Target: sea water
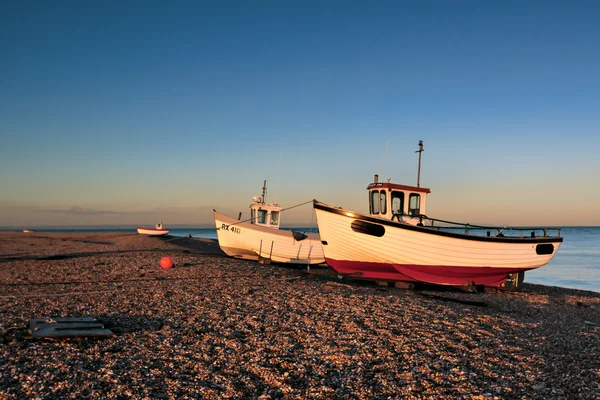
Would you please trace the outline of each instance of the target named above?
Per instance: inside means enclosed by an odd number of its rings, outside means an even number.
[[[546,265],[534,270],[525,273],[525,282],[552,286],[556,286],[600,292],[600,227],[563,227],[560,234],[564,239],[554,258]]]
[[[546,285],[600,292],[600,227],[563,227],[560,234],[564,239],[557,253],[550,263],[537,269],[525,272],[525,282]],[[181,237],[187,237],[217,239],[216,230],[212,228],[191,228],[179,229],[170,229],[169,235]],[[75,233],[112,232],[134,233],[138,232],[135,228],[117,229],[96,228],[78,229],[40,229],[32,228],[40,232],[71,232]],[[287,228],[302,232],[317,232],[316,228]]]

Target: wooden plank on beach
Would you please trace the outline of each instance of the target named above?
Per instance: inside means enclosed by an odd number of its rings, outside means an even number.
[[[403,289],[414,289],[414,284],[408,282],[404,282],[398,281],[394,283],[394,287],[396,288]]]
[[[32,337],[37,338],[59,338],[82,337],[109,337],[113,336],[113,332],[108,329],[84,329],[76,330],[78,329],[64,330],[41,329],[36,331],[32,331]]]
[[[32,337],[37,338],[56,338],[79,337],[106,337],[114,335],[110,329],[104,329],[104,325],[96,319],[92,317],[58,317],[56,318],[35,318],[30,320],[29,326],[32,333]]]
[[[79,323],[60,323],[46,324],[47,327],[53,330],[79,329],[101,329],[105,326],[101,323],[96,322],[96,323],[81,322]]]
[[[30,327],[32,323],[44,323],[65,322],[98,322],[97,318],[91,317],[57,317],[53,318],[50,317],[46,318],[34,318],[30,320]]]
[[[394,282],[386,281],[376,281],[377,285],[385,287],[392,287],[402,289],[414,289],[414,285],[413,283],[398,281],[392,281]]]

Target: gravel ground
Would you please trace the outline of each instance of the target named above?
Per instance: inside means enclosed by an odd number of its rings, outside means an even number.
[[[214,240],[153,238],[129,234],[0,233],[0,399],[149,398],[369,399],[400,398],[468,399],[477,398],[526,399],[600,399],[600,293],[525,284],[521,292],[475,293],[430,287],[407,291],[359,281],[339,280],[325,268],[307,270],[225,258]],[[106,339],[33,340],[26,326],[32,317],[92,316],[100,319],[116,336]],[[162,256],[171,256],[176,267],[164,270],[158,266]]]

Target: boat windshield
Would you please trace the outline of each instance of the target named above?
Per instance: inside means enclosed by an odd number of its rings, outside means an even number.
[[[279,212],[275,211],[271,211],[271,220],[270,224],[273,225],[278,225],[279,223]]]
[[[371,210],[371,214],[379,214],[379,191],[375,190],[370,193],[372,197],[370,199]]]
[[[411,193],[409,197],[409,215],[414,216],[418,216],[420,213],[420,196],[419,194]]]
[[[258,223],[262,224],[266,224],[267,218],[266,220],[267,214],[267,210],[258,210]]]

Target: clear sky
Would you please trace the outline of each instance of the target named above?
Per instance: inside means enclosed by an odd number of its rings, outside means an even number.
[[[420,185],[431,188],[427,215],[466,222],[520,225],[600,225],[600,1],[410,1],[54,1],[0,1],[0,226],[35,228],[50,225],[153,224],[161,219],[166,226],[212,224],[212,208],[235,217],[240,210],[247,216],[252,195],[260,195],[263,180],[269,180],[267,200],[290,206],[314,199],[364,213],[367,209],[366,187],[376,173],[397,183],[416,184],[418,140],[425,141]],[[284,215],[284,224],[312,223],[311,206],[302,206]]]

